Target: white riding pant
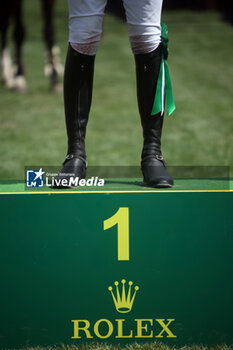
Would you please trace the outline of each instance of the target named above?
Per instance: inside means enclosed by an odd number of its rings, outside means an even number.
[[[104,13],[107,0],[68,0],[69,8],[69,41],[74,49],[83,54],[90,55],[96,55],[101,38]],[[161,28],[160,24],[161,20],[162,2],[164,0],[123,0],[123,4],[125,9],[128,28],[129,37],[133,53],[138,54],[147,53],[151,52],[157,48],[161,40]]]

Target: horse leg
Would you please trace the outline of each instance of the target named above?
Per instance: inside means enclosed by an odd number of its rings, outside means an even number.
[[[15,45],[15,73],[14,86],[17,91],[21,92],[25,92],[27,87],[23,63],[23,58],[22,60],[23,55],[22,53],[23,43],[25,39],[25,31],[23,23],[22,12],[22,0],[15,0],[14,3],[14,9],[13,13],[15,25],[13,33],[13,38]]]
[[[43,21],[44,19],[43,35],[46,46],[47,54],[47,60],[44,71],[45,75],[50,78],[52,90],[56,92],[62,92],[62,87],[59,81],[59,75],[61,75],[63,71],[63,67],[60,63],[60,59],[59,57],[60,51],[59,47],[53,45],[55,41],[54,36],[53,13],[54,8],[55,0],[41,0]]]
[[[10,5],[8,0],[2,0],[4,1],[1,3],[0,20],[1,45],[0,58],[1,64],[2,78],[3,82],[8,88],[12,88],[13,86],[13,69],[10,51],[7,47],[7,31],[9,26],[10,12]]]

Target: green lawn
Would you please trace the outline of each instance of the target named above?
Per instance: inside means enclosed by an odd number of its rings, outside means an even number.
[[[80,186],[70,189],[66,188],[60,189],[56,189],[50,186],[45,186],[41,188],[25,188],[25,181],[14,181],[10,180],[0,181],[0,194],[23,194],[52,193],[56,194],[72,192],[75,193],[85,193],[83,192],[102,193],[108,192],[117,193],[131,192],[137,193],[150,192],[181,192],[185,191],[196,192],[209,192],[213,191],[222,192],[231,190],[233,192],[233,181],[229,182],[228,180],[220,179],[175,179],[175,183],[173,188],[165,189],[167,188],[151,188],[144,185],[141,178],[116,178],[104,178],[104,185],[100,186],[92,185]],[[51,185],[51,176],[48,181]],[[91,176],[87,176],[87,179],[91,179]],[[103,178],[103,176],[97,178],[99,179]]]
[[[170,40],[170,53],[169,62],[172,78],[177,109],[173,115],[165,120],[163,143],[163,153],[169,165],[233,165],[232,135],[233,131],[232,112],[233,45],[233,27],[221,21],[218,13],[206,12],[164,12],[162,20],[168,24]],[[64,159],[66,152],[66,137],[62,96],[50,93],[48,81],[43,75],[45,52],[41,34],[42,21],[40,17],[39,1],[25,0],[25,17],[27,38],[24,49],[24,55],[29,91],[23,95],[8,91],[4,86],[0,85],[0,156],[1,162],[0,179],[23,179],[25,165],[59,165]],[[96,61],[93,101],[87,135],[88,164],[93,165],[139,165],[142,140],[136,97],[136,93],[134,60],[130,50],[127,34],[127,26],[107,14],[104,25],[105,39],[102,41]],[[68,36],[67,21],[67,6],[65,1],[58,0],[56,11],[57,44],[61,47],[62,60],[64,64]]]

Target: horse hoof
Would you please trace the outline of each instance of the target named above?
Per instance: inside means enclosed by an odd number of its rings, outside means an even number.
[[[57,83],[53,84],[51,89],[52,91],[53,92],[59,94],[61,94],[63,91],[63,85],[60,83]]]
[[[25,77],[23,75],[19,75],[14,78],[13,90],[14,90],[20,93],[25,93],[27,90],[27,83]]]

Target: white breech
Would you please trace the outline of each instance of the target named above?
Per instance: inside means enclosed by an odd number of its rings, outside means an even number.
[[[101,38],[104,13],[107,0],[68,0],[69,8],[69,41],[73,48],[82,54],[91,55],[96,55]],[[128,32],[132,50],[134,54],[142,54],[154,51],[158,46],[161,40],[161,28],[160,24],[161,20],[162,0],[123,0],[128,26]]]

